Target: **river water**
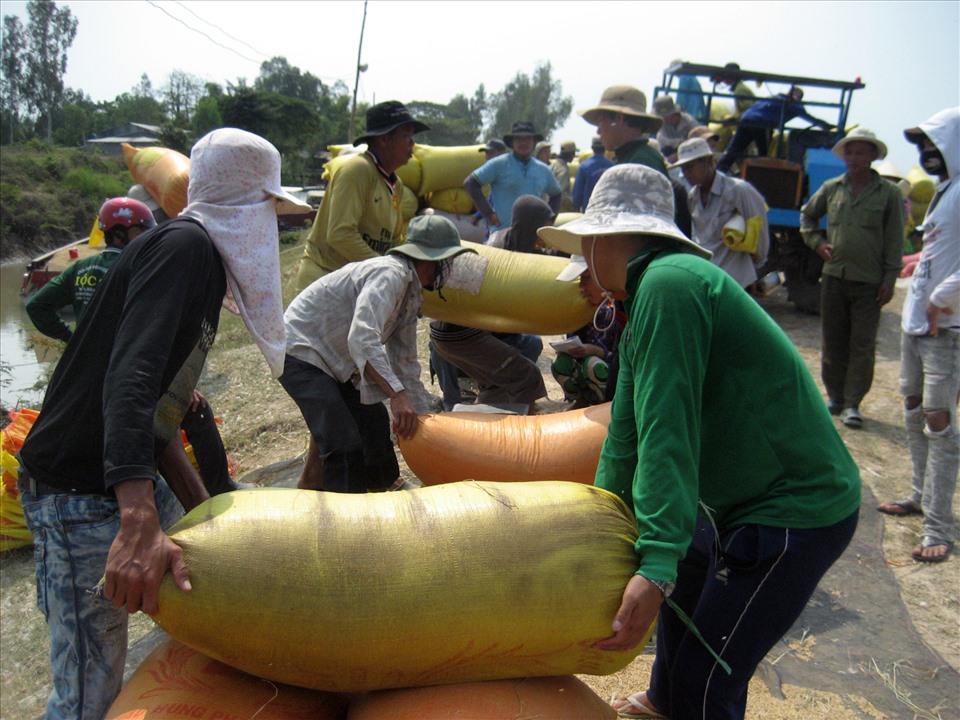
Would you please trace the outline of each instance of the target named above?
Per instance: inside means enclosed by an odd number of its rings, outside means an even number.
[[[55,343],[37,333],[25,311],[23,299],[19,294],[26,261],[0,266],[0,358],[2,365],[0,376],[0,404],[5,409],[14,409],[18,407],[37,407],[43,396],[43,388],[37,390],[34,385],[45,378],[57,354],[49,351],[56,347]],[[36,348],[39,342],[40,356],[49,356],[47,362],[40,362]]]

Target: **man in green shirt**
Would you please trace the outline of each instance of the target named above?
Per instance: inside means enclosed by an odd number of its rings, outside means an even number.
[[[618,495],[633,512],[638,524],[637,569],[627,584],[609,636],[594,644],[601,651],[635,648],[658,613],[657,648],[649,689],[615,701],[621,717],[709,718],[713,720],[738,720],[744,718],[748,683],[759,663],[799,616],[824,573],[843,552],[856,529],[860,499],[859,471],[839,436],[799,353],[764,310],[724,271],[707,260],[709,253],[682,234],[673,221],[672,195],[666,178],[646,167],[627,164],[608,168],[597,184],[584,217],[556,228],[539,229],[545,243],[586,258],[592,277],[610,300],[621,300],[629,318],[619,348],[620,367],[608,433],[601,452],[595,484]]]
[[[103,204],[98,215],[99,226],[104,235],[105,248],[102,252],[74,262],[47,283],[26,302],[26,310],[31,320],[40,332],[52,338],[68,342],[74,333],[60,316],[58,311],[71,305],[77,321],[92,299],[103,278],[124,247],[144,231],[156,225],[152,212],[144,203],[129,197],[111,198]]]
[[[821,365],[822,379],[828,396],[830,412],[850,428],[861,428],[864,422],[858,407],[872,385],[876,341],[882,307],[892,299],[895,283],[902,265],[902,196],[898,188],[871,169],[871,162],[886,156],[886,147],[869,129],[857,128],[834,145],[833,152],[846,163],[847,173],[824,183],[801,210],[801,231],[804,242],[824,260],[821,290],[822,353]],[[823,215],[828,217],[825,238],[819,226]]]
[[[632,163],[644,165],[660,172],[669,179],[666,163],[662,153],[649,144],[650,134],[656,134],[664,122],[656,115],[647,113],[647,103],[645,94],[637,88],[627,85],[614,85],[605,90],[598,105],[578,113],[589,123],[596,126],[603,145],[608,152],[615,152],[615,164]],[[676,211],[675,221],[688,238],[692,236],[692,222],[686,199],[686,190],[680,183],[671,180]]]

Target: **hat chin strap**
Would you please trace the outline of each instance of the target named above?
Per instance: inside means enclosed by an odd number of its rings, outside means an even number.
[[[604,288],[595,270],[590,270],[594,281],[600,289],[602,293],[603,299],[596,309],[592,321],[593,327],[599,332],[605,332],[612,326],[615,321],[615,308],[613,292]],[[601,311],[605,307],[611,308],[610,320],[605,327],[601,327],[597,322]],[[596,268],[595,257],[595,250],[597,243],[596,238],[591,246],[590,259],[590,266],[595,269]]]

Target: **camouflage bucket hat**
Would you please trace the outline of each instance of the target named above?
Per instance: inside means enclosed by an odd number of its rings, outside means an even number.
[[[642,165],[628,163],[612,167],[605,171],[595,187],[586,211],[582,217],[558,227],[542,227],[537,234],[548,245],[572,255],[580,255],[582,237],[626,234],[642,234],[663,237],[677,241],[684,249],[707,259],[713,254],[690,240],[674,223],[673,191],[669,181],[662,173]]]

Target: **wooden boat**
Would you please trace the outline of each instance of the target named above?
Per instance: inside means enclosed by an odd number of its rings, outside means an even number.
[[[96,254],[103,249],[103,245],[94,247],[89,244],[90,237],[85,237],[31,259],[26,266],[20,291],[21,295],[26,296],[35,292],[77,260]]]

